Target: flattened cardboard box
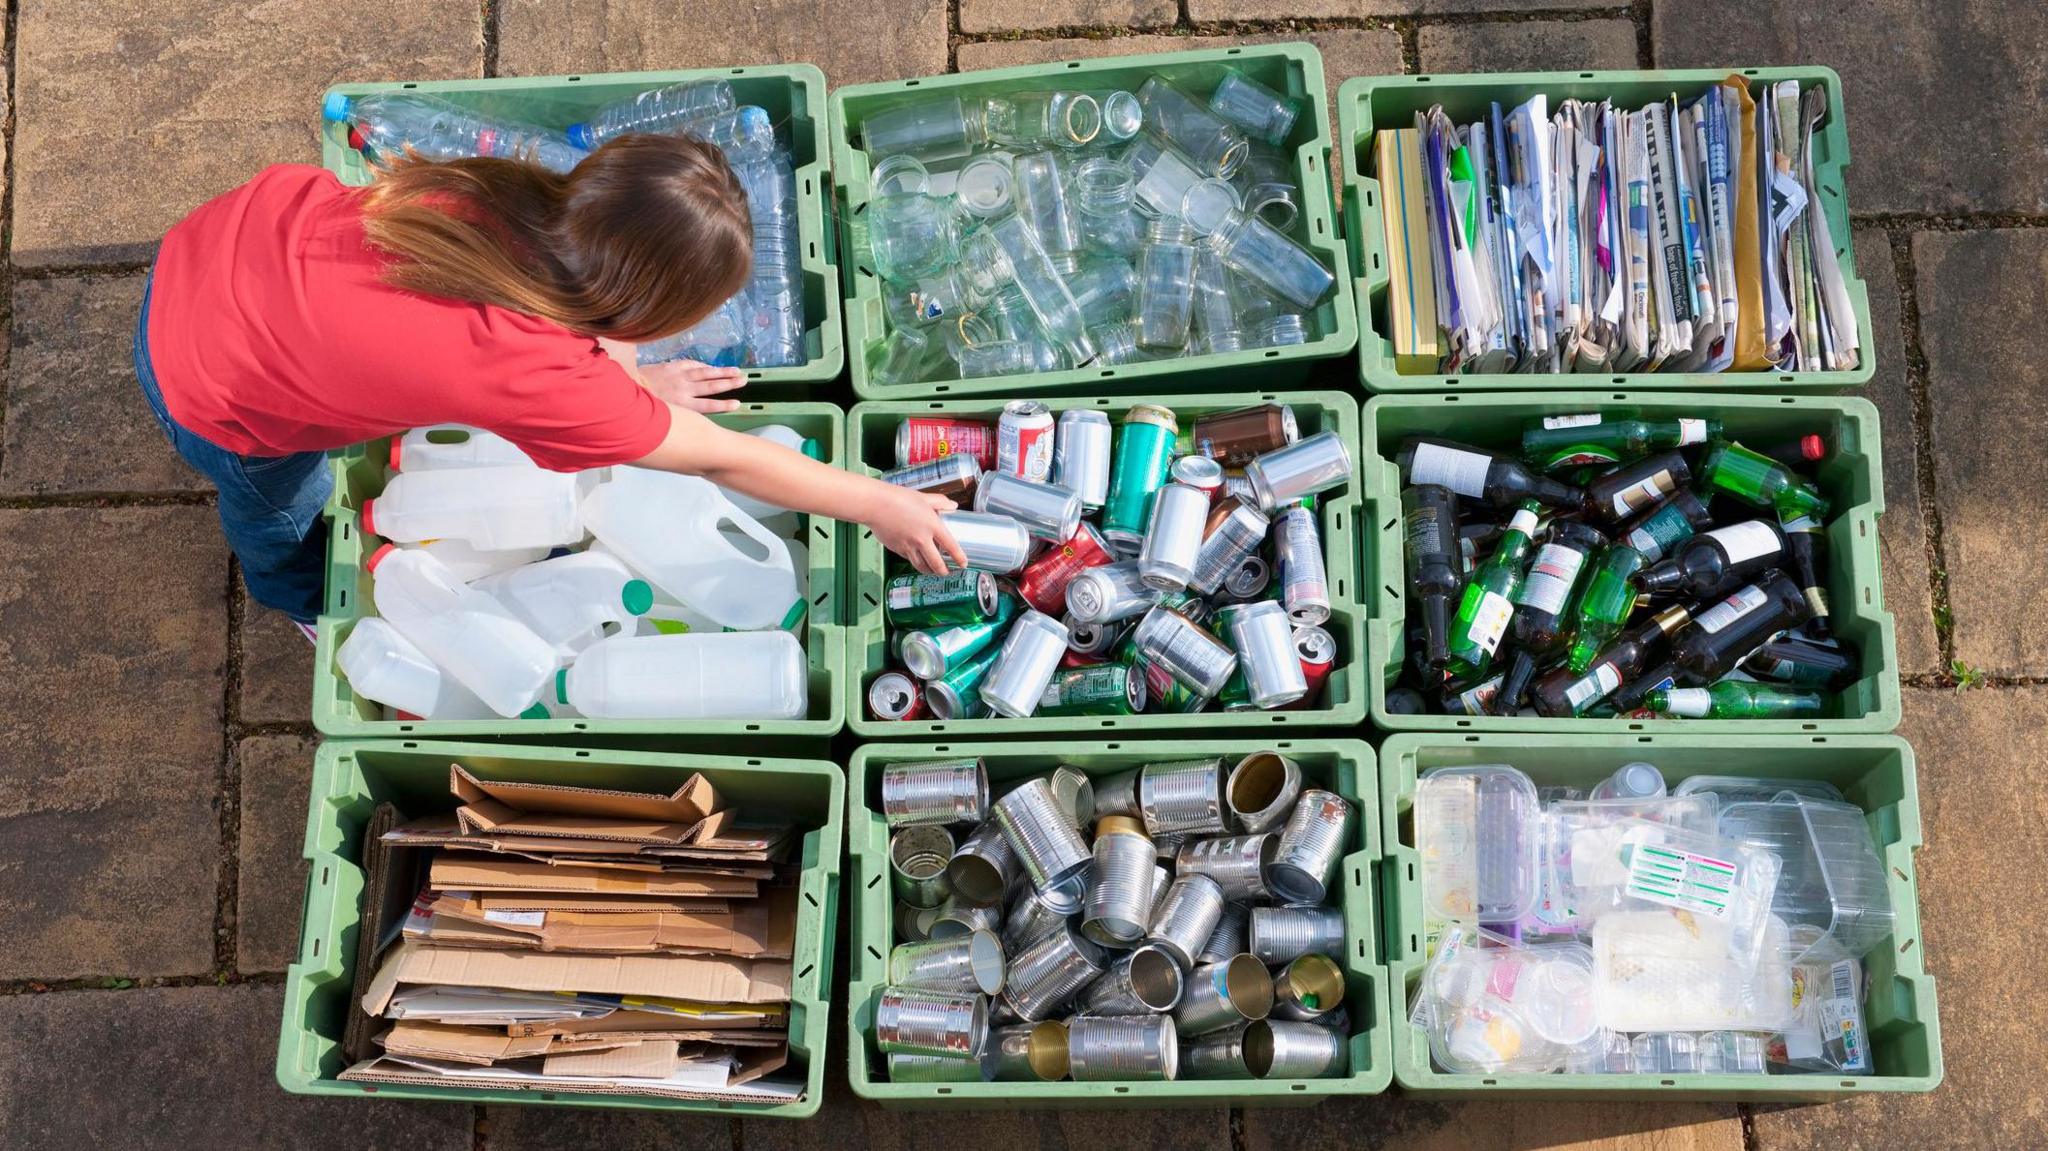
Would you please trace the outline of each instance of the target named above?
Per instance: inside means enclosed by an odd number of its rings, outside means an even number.
[[[792,968],[790,962],[692,956],[600,956],[455,948],[405,941],[383,962],[361,1003],[365,1012],[382,1017],[395,991],[402,985],[443,985],[541,992],[569,992],[595,995],[681,999],[720,1004],[785,1004],[791,997]]]
[[[680,843],[706,818],[724,806],[713,785],[696,773],[669,795],[524,782],[480,780],[459,764],[450,765],[450,791],[464,806],[456,813],[464,831],[657,843]]]
[[[669,952],[731,955],[742,958],[792,959],[797,915],[797,890],[791,886],[767,888],[759,899],[737,904],[731,912],[720,914],[561,911],[530,913],[492,911],[474,900],[443,894],[432,903],[433,918],[425,937],[435,942],[539,949],[543,951]]]
[[[722,897],[750,898],[758,894],[758,881],[723,876],[676,873],[611,872],[601,869],[560,867],[509,860],[473,860],[443,855],[433,859],[430,872],[430,886],[438,891],[453,890],[481,892],[529,891],[554,893]]]

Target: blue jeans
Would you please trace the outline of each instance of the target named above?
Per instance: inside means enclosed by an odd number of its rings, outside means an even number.
[[[322,512],[333,485],[324,452],[301,452],[279,457],[244,456],[219,447],[177,424],[168,412],[150,359],[147,338],[151,285],[147,283],[133,345],[134,366],[142,391],[160,425],[180,456],[218,488],[218,512],[227,542],[238,558],[250,596],[302,623],[313,623],[322,608],[327,532]]]

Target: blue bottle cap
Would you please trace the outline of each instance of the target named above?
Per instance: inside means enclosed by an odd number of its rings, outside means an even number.
[[[565,129],[565,134],[569,142],[574,146],[587,152],[595,149],[595,145],[590,138],[590,127],[586,122],[572,123]]]
[[[323,100],[322,115],[324,120],[330,122],[344,122],[348,119],[354,104],[354,98],[337,91],[329,91]]]

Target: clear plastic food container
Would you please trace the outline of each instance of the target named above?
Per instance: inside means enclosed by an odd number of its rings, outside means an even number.
[[[1412,813],[1416,848],[1421,861],[1425,914],[1430,921],[1446,923],[1514,924],[1529,912],[1537,892],[1537,861],[1543,819],[1534,784],[1525,773],[1507,765],[1478,765],[1433,770],[1418,779]]]
[[[1819,962],[1863,956],[1892,934],[1894,919],[1884,866],[1862,810],[1852,805],[1787,792],[1767,801],[1732,803],[1724,807],[1719,820],[1723,837],[1775,853],[1781,863],[1772,910],[1793,926],[1820,929],[1811,946],[1794,954],[1794,961]]]

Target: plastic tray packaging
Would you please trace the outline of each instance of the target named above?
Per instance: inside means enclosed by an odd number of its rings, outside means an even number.
[[[1598,1025],[1620,1032],[1727,1030],[1776,1031],[1794,1022],[1788,929],[1780,918],[1766,916],[1753,960],[1742,957],[1730,925],[1690,910],[1663,908],[1609,912],[1594,922],[1590,937],[1594,964],[1593,991]]]
[[[1722,804],[1770,800],[1785,791],[1817,799],[1842,802],[1844,798],[1840,790],[1826,781],[1814,780],[1739,777],[1722,775],[1702,775],[1688,778],[1677,784],[1670,794],[1677,796],[1687,796],[1699,793],[1711,793],[1717,796]]]
[[[1447,1069],[1482,1073],[1549,1072],[1563,1068],[1574,1049],[1600,1039],[1593,998],[1593,959],[1587,947],[1574,943],[1525,946],[1488,932],[1459,925],[1449,928],[1422,979],[1411,1019],[1426,1028],[1434,1058]]]
[[[1416,845],[1421,859],[1425,914],[1440,922],[1513,924],[1529,913],[1537,892],[1537,865],[1542,816],[1534,785],[1523,772],[1505,765],[1477,765],[1433,771],[1418,780],[1414,808]]]
[[[1796,958],[1825,962],[1843,958],[1859,958],[1891,936],[1895,920],[1884,869],[1861,808],[1785,792],[1770,801],[1729,804],[1719,818],[1724,837],[1774,852],[1782,863],[1774,897],[1774,911],[1794,926],[1819,929],[1809,948]]]

